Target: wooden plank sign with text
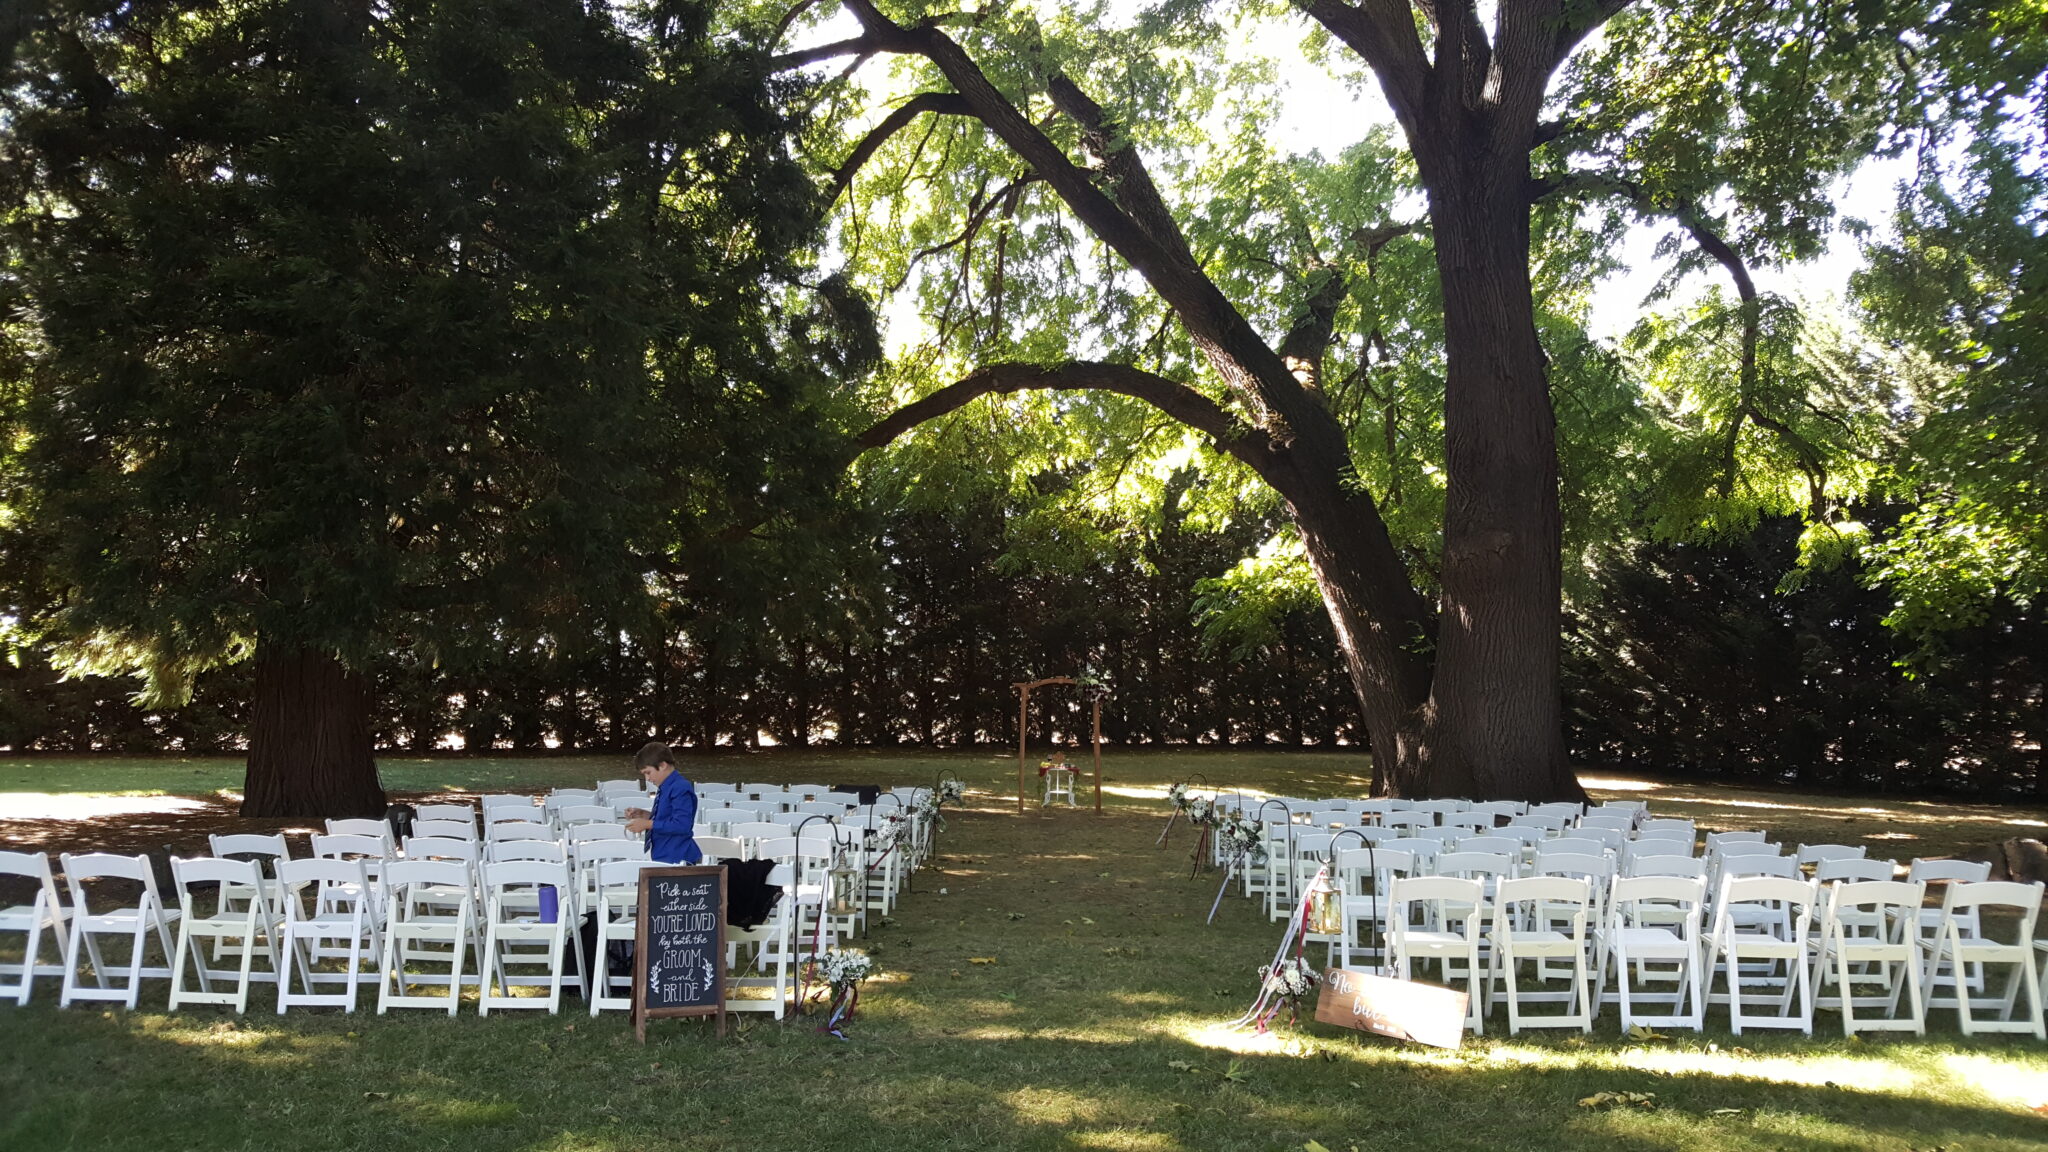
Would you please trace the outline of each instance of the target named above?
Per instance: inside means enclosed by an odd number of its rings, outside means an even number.
[[[1423,983],[1352,970],[1330,968],[1324,974],[1314,1017],[1323,1022],[1453,1050],[1461,1046],[1468,1004],[1468,993]]]
[[[715,1015],[717,1035],[724,1035],[726,869],[716,866],[649,867],[640,873],[634,960],[634,1019],[636,1034],[643,1043],[648,1019]]]

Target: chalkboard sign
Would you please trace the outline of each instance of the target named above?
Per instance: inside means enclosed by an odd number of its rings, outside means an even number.
[[[726,869],[722,867],[682,866],[644,869],[640,874],[634,974],[634,1014],[636,1035],[644,1043],[647,1020],[655,1018],[715,1015],[717,1035],[724,1031]]]

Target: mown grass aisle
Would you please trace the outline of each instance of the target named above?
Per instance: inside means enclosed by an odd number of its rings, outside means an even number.
[[[267,995],[245,1019],[205,1010],[165,1014],[160,983],[145,993],[145,1011],[55,1010],[53,994],[24,1010],[0,1007],[0,1149],[53,1149],[695,1149],[740,1152],[786,1149],[1299,1149],[1311,1139],[1329,1148],[1573,1149],[2036,1150],[2048,1142],[2048,1051],[2030,1041],[1959,1041],[1943,1017],[1931,1039],[1843,1043],[1824,1012],[1820,1039],[1710,1035],[1640,1043],[1615,1036],[1612,1013],[1590,1041],[1563,1035],[1490,1036],[1446,1054],[1317,1027],[1277,1040],[1223,1030],[1246,1005],[1281,928],[1230,897],[1212,927],[1202,923],[1220,876],[1188,877],[1189,829],[1157,850],[1167,761],[1154,773],[1126,763],[1102,818],[1085,809],[1016,812],[999,759],[959,757],[972,792],[967,811],[949,811],[936,866],[866,943],[883,966],[845,1043],[815,1031],[815,1019],[780,1025],[758,1018],[721,1043],[703,1022],[655,1022],[643,1048],[622,1016],[504,1017],[267,1012]],[[1649,1093],[1655,1108],[1584,1108],[1576,1102],[1600,1092]],[[1289,787],[1297,762],[1271,770],[1269,787]],[[808,778],[803,766],[761,777]],[[930,780],[924,764],[900,775]]]

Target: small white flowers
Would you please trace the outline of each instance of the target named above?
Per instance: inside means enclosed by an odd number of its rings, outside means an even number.
[[[856,987],[872,975],[875,967],[872,958],[863,952],[852,949],[827,949],[820,963],[820,974],[827,984],[837,993]]]
[[[1260,974],[1264,990],[1291,1003],[1297,1003],[1314,991],[1320,980],[1319,975],[1303,956],[1284,960],[1278,965],[1261,967]]]
[[[1217,821],[1217,839],[1226,857],[1244,856],[1249,862],[1256,863],[1264,860],[1267,855],[1264,826],[1261,821],[1245,819],[1238,815],[1225,813]]]

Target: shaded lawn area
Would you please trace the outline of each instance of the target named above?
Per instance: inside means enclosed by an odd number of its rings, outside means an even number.
[[[277,1018],[263,989],[244,1019],[213,1008],[162,1013],[163,983],[149,984],[141,1011],[54,1008],[54,983],[42,982],[29,1008],[0,1007],[0,1148],[204,1148],[725,1149],[832,1148],[1155,1149],[1444,1148],[1991,1150],[2048,1148],[2048,1048],[2029,1040],[1962,1040],[1941,1012],[1928,1039],[1841,1040],[1834,1013],[1820,1013],[1816,1040],[1768,1033],[1729,1037],[1716,1010],[1709,1034],[1643,1042],[1617,1036],[1612,1010],[1594,1035],[1493,1032],[1454,1054],[1401,1046],[1316,1025],[1278,1038],[1229,1033],[1281,931],[1240,899],[1227,899],[1214,927],[1201,924],[1220,877],[1187,878],[1188,833],[1157,849],[1164,783],[1197,768],[1219,784],[1316,793],[1354,791],[1358,758],[1337,754],[1161,753],[1105,755],[1108,812],[1014,810],[1014,759],[974,754],[852,754],[836,751],[715,758],[707,778],[911,783],[953,766],[970,785],[969,811],[950,814],[936,866],[867,944],[883,965],[846,1043],[814,1031],[814,1022],[742,1018],[743,1032],[718,1043],[703,1022],[656,1022],[643,1049],[622,1015],[531,1017],[303,1011]],[[1962,835],[1978,842],[2020,833],[2038,813],[1655,786],[1631,793],[1718,826],[1770,826],[1783,838],[1859,842],[1904,859]],[[505,777],[530,788],[615,775],[616,760],[386,762],[387,784],[437,792]],[[1599,1092],[1654,1093],[1652,1109],[1582,1109],[1576,1101]],[[49,780],[25,770],[0,790],[50,792]],[[111,761],[111,778],[146,780],[138,761]],[[98,763],[72,761],[62,775],[79,787]],[[232,762],[199,761],[199,770],[238,773]],[[35,821],[55,841],[66,821]]]

